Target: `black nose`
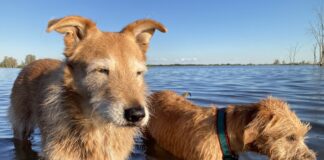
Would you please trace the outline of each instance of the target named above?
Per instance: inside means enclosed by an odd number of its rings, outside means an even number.
[[[145,112],[143,107],[133,107],[135,108],[130,108],[125,110],[124,114],[125,118],[128,122],[133,122],[133,123],[137,122],[141,120],[145,117]]]

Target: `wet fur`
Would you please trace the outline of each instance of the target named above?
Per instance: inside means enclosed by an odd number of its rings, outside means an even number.
[[[304,142],[304,138],[309,129],[309,125],[303,124],[293,112],[289,108],[287,104],[280,99],[270,98],[262,100],[259,103],[247,105],[231,105],[226,109],[227,117],[226,121],[232,149],[236,154],[246,151],[252,151],[267,155],[273,160],[315,160],[315,153],[307,147]],[[216,132],[216,116],[217,111],[216,107],[201,107],[194,104],[187,100],[183,97],[171,91],[162,91],[153,94],[150,99],[151,101],[151,111],[152,115],[147,128],[149,136],[155,141],[158,146],[180,159],[191,160],[210,160],[212,159],[221,160],[223,155],[221,151]],[[290,135],[295,135],[296,141],[287,141]]]
[[[9,117],[12,124],[15,140],[26,142],[35,128],[40,127],[43,148],[42,157],[46,159],[57,160],[63,159],[124,160],[128,157],[133,147],[134,141],[133,139],[138,129],[147,123],[149,114],[146,103],[146,87],[143,76],[146,69],[146,52],[149,41],[155,30],[167,31],[162,24],[149,19],[136,21],[127,26],[120,32],[101,32],[91,20],[78,16],[68,16],[61,19],[56,19],[49,22],[48,31],[54,30],[64,35],[65,49],[65,61],[61,61],[49,59],[38,60],[23,68],[16,80],[13,87],[11,97],[11,105],[9,109]],[[131,107],[144,107],[146,115],[139,123],[129,124],[124,117],[124,110]]]

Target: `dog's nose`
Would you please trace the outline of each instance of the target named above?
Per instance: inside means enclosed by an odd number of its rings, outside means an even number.
[[[137,122],[141,120],[145,117],[145,112],[143,107],[135,107],[127,109],[126,109],[124,113],[125,118],[128,122],[132,122],[133,123]]]

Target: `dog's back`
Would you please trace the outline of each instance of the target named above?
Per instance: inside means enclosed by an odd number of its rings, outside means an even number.
[[[316,159],[314,152],[303,142],[310,126],[301,122],[294,112],[291,111],[287,103],[279,99],[270,97],[257,103],[238,105],[229,105],[226,109],[226,124],[227,140],[230,146],[230,150],[236,154],[246,151],[252,151],[267,155],[270,159],[283,160],[289,159],[300,160],[312,160]],[[218,112],[215,107],[200,108],[176,93],[169,91],[161,91],[153,94],[151,98],[151,107],[152,117],[149,123],[148,128],[149,134],[156,142],[161,147],[179,158],[189,160],[205,160],[216,159],[218,160],[223,159],[223,153],[218,140],[218,134],[216,131],[216,113]]]
[[[158,138],[157,143],[163,148],[172,153],[178,153],[179,157],[177,158],[183,158],[189,160],[206,159],[217,159],[216,154],[213,153],[217,151],[218,146],[216,142],[216,134],[214,134],[215,128],[215,120],[216,108],[203,108],[195,105],[181,96],[171,91],[162,91],[153,94],[151,97],[151,108],[152,116],[148,126],[149,134],[154,138]]]
[[[37,97],[42,95],[37,93],[43,92],[43,83],[48,83],[51,76],[60,68],[61,62],[57,60],[49,59],[44,59],[42,60],[37,60],[28,65],[22,69],[17,78],[12,89],[11,100],[11,106],[9,109],[9,119],[13,126],[14,138],[22,140],[27,139],[32,132],[38,120],[37,119],[40,106],[39,105],[39,97]]]

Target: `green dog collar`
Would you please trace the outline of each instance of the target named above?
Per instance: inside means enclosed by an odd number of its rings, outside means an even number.
[[[238,156],[233,153],[230,146],[230,142],[228,137],[226,125],[226,108],[221,108],[217,110],[216,119],[217,122],[215,123],[217,124],[216,131],[217,132],[219,141],[223,155],[223,160],[238,160]]]

